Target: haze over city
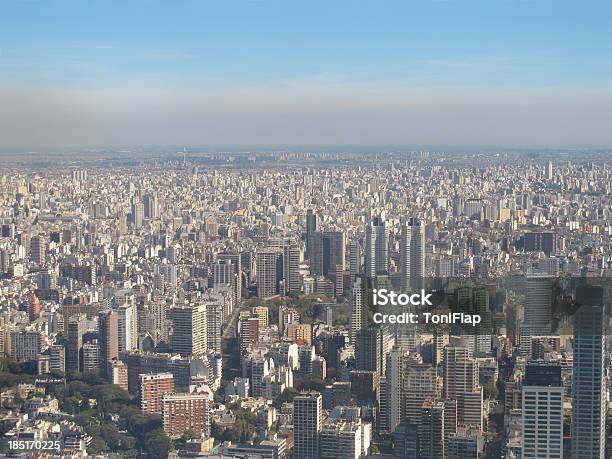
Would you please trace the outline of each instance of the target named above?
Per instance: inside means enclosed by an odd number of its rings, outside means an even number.
[[[608,1],[455,1],[321,2],[244,1],[124,2],[119,9],[113,2],[50,2],[9,0],[0,4],[0,135],[4,148],[28,148],[123,145],[237,145],[252,147],[267,145],[360,145],[420,144],[595,145],[612,143],[611,36],[612,7]]]

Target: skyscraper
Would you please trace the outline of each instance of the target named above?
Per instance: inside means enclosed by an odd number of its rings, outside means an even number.
[[[231,261],[234,271],[236,278],[236,283],[235,287],[236,291],[236,300],[235,304],[236,306],[241,299],[242,291],[242,258],[241,253],[222,253],[217,256],[218,261],[224,260]]]
[[[283,247],[283,277],[285,280],[285,287],[286,293],[293,292],[300,292],[300,275],[299,271],[300,257],[300,250],[297,244],[290,244]]]
[[[482,425],[482,390],[479,384],[479,371],[476,359],[470,357],[468,349],[459,347],[447,346],[444,351],[444,379],[443,394],[445,399],[457,400],[457,420],[467,424]]]
[[[169,314],[172,321],[172,327],[173,327],[170,344],[173,351],[185,356],[199,356],[205,354],[207,350],[208,339],[207,334],[207,317],[206,304],[185,304],[180,307],[176,307],[169,310]]]
[[[313,276],[321,276],[329,277],[336,274],[337,266],[340,266],[343,272],[345,265],[345,233],[340,231],[326,232],[321,232],[317,231],[310,234],[310,271]]]
[[[420,459],[444,459],[444,442],[445,438],[444,427],[444,406],[443,402],[436,402],[432,400],[427,400],[423,402],[421,409],[421,417],[418,430],[419,434],[419,439]]]
[[[311,255],[311,237],[310,239],[311,234],[317,231],[317,217],[312,208],[307,210],[306,219],[306,259],[310,259]]]
[[[552,308],[552,279],[550,276],[538,274],[531,274],[526,276],[526,290],[523,325],[521,331],[521,353],[524,355],[529,355],[531,348],[531,339],[535,336],[548,336],[551,332]]]
[[[31,238],[30,245],[30,257],[31,261],[40,267],[44,266],[46,261],[46,239],[41,235],[36,235]]]
[[[259,298],[269,298],[277,295],[279,282],[282,278],[283,268],[282,252],[275,248],[268,248],[257,252],[256,257],[257,281],[257,294]]]
[[[561,368],[559,364],[530,363],[526,368],[526,374],[523,382],[522,397],[522,457],[526,459],[549,458],[557,458],[562,459],[563,455],[563,388],[561,380]]]
[[[571,427],[572,437],[572,459],[603,459],[605,455],[605,424],[606,420],[604,351],[605,339],[603,328],[604,319],[603,312],[603,288],[596,286],[579,286],[576,290],[576,301],[578,308],[574,316],[574,344],[572,398],[572,423]]]
[[[400,263],[401,285],[402,291],[415,290],[420,290],[422,287],[422,281],[425,274],[425,266],[424,261],[425,251],[424,226],[422,222],[415,218],[411,218],[403,224],[401,230],[400,253]]]
[[[293,401],[294,454],[294,459],[320,459],[320,433],[322,429],[322,398],[320,394],[315,392],[301,394],[295,397]]]
[[[123,303],[113,310],[117,313],[118,329],[118,348],[119,352],[132,350],[137,348],[137,315],[136,306],[130,303]]]
[[[379,274],[388,273],[389,261],[388,244],[389,234],[387,224],[380,216],[369,223],[366,230],[365,259],[365,272],[366,276],[371,278]]]
[[[118,343],[119,339],[118,332],[118,320],[117,313],[111,310],[99,311],[98,319],[99,358],[101,374],[108,377],[109,362],[118,358]]]
[[[157,193],[153,192],[154,193],[149,193],[144,195],[143,199],[144,213],[144,218],[154,219],[159,217],[159,204],[157,196]]]
[[[66,368],[68,372],[80,372],[82,369],[82,355],[83,335],[86,330],[86,318],[85,314],[77,314],[70,317],[68,321],[67,332],[67,345]]]

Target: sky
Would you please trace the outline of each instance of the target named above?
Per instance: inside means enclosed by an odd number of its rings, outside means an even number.
[[[151,145],[249,146],[284,145],[451,145],[612,145],[612,3],[608,0],[306,0],[77,0],[0,0],[0,149]]]

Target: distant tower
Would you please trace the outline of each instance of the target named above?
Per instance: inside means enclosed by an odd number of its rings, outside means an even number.
[[[312,234],[317,231],[317,216],[312,209],[308,209],[306,215],[306,259],[310,259],[311,253],[311,246],[310,248],[311,241],[310,239]]]
[[[275,296],[278,291],[278,286],[282,277],[283,269],[283,261],[282,252],[274,248],[268,248],[257,252],[256,257],[257,281],[257,294],[259,298],[269,298]]]
[[[548,160],[546,170],[546,179],[548,180],[552,180],[554,176],[553,162],[550,160]]]
[[[67,356],[66,368],[68,372],[81,372],[81,359],[83,340],[83,335],[86,330],[86,318],[85,314],[77,314],[69,317],[67,328]]]
[[[40,235],[36,235],[31,238],[30,245],[30,258],[32,262],[41,267],[45,265],[46,259],[46,241],[44,237]]]
[[[105,310],[98,313],[98,325],[99,345],[100,349],[99,354],[99,358],[101,374],[108,378],[109,376],[109,362],[118,358],[118,344],[119,339],[118,332],[118,321],[117,312],[110,310]]]
[[[184,356],[201,356],[207,352],[208,339],[207,334],[207,309],[206,304],[192,304],[170,309],[169,312],[172,322],[173,329],[170,343],[172,351],[179,353]]]
[[[402,225],[401,232],[400,255],[400,261],[401,285],[402,291],[417,290],[422,289],[423,279],[425,274],[424,257],[425,253],[424,232],[424,228],[423,223],[414,218],[412,218]]]
[[[389,234],[387,224],[381,217],[377,217],[369,224],[366,230],[365,269],[365,273],[367,277],[374,277],[378,274],[387,273],[389,268],[388,245]]]
[[[531,351],[531,338],[537,336],[548,336],[551,332],[552,304],[552,278],[546,275],[535,274],[526,276],[526,295],[525,300],[523,325],[521,331],[521,353],[528,356]]]

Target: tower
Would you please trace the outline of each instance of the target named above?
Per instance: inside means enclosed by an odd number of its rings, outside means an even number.
[[[411,218],[403,224],[401,230],[400,253],[400,263],[401,285],[402,291],[406,292],[410,290],[421,290],[423,278],[425,274],[424,257],[425,252],[424,239],[424,227],[422,222],[415,218]]]
[[[293,399],[294,447],[294,459],[320,459],[320,433],[322,429],[322,396],[318,393],[313,392],[300,394]]]
[[[180,307],[176,307],[169,310],[173,328],[170,344],[173,351],[179,353],[184,356],[199,356],[206,353],[208,340],[207,333],[207,308],[206,304],[191,304]]]
[[[119,339],[118,332],[118,321],[117,312],[110,310],[100,311],[98,315],[98,326],[99,352],[99,358],[101,374],[108,377],[109,362],[118,358],[118,344]]]
[[[526,375],[523,382],[522,397],[522,454],[524,459],[533,459],[545,457],[552,457],[562,459],[563,455],[563,388],[561,380],[561,366],[556,364],[533,363],[526,366]]]
[[[388,272],[389,263],[388,250],[388,242],[389,234],[387,224],[381,217],[377,217],[369,224],[366,230],[365,267],[365,272],[366,276],[371,278],[379,274]]]
[[[605,337],[603,330],[603,288],[596,286],[579,286],[576,290],[576,301],[578,308],[574,316],[574,341],[572,402],[572,448],[571,457],[577,459],[597,458],[603,459],[605,454],[605,424],[606,420],[604,350]]]

